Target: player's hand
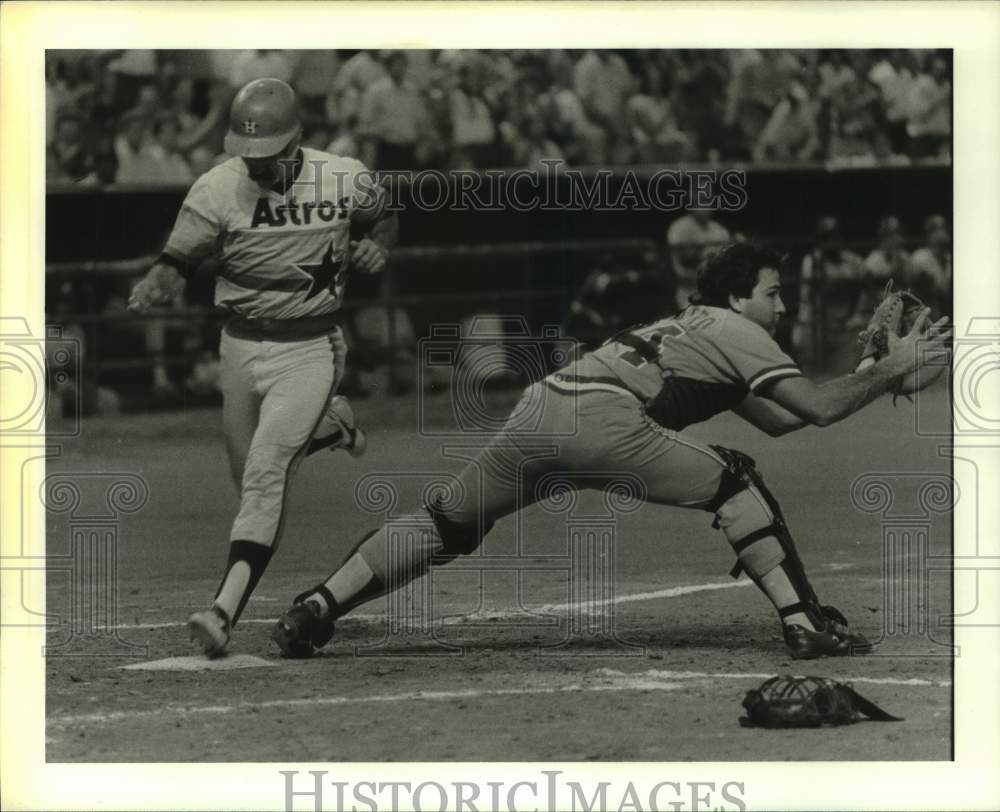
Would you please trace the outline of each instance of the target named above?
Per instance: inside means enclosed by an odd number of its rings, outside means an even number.
[[[351,256],[351,267],[365,274],[375,274],[380,272],[385,268],[388,256],[388,252],[376,242],[367,238],[350,242]]]
[[[169,285],[158,276],[151,272],[134,286],[129,299],[127,307],[130,312],[138,314],[145,314],[152,306],[166,304],[175,298],[183,287],[183,281],[180,288],[174,285]]]
[[[907,374],[947,354],[952,334],[952,329],[947,317],[943,317],[932,323],[930,321],[930,308],[925,308],[915,320],[911,329],[907,335],[902,337],[888,336],[890,354],[896,356],[904,366],[902,373]]]

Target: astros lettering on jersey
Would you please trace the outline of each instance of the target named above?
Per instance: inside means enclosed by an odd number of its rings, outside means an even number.
[[[299,176],[285,193],[265,189],[249,178],[244,161],[233,157],[203,175],[194,183],[184,201],[164,252],[191,265],[217,252],[222,262],[215,289],[216,306],[249,318],[296,318],[328,314],[340,308],[346,282],[351,223],[371,222],[381,217],[387,201],[383,190],[360,161],[302,147],[303,161]]]

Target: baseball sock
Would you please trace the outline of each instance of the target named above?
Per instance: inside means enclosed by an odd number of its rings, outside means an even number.
[[[802,602],[797,592],[789,577],[782,567],[778,566],[758,579],[758,584],[780,614],[782,609]],[[800,625],[808,629],[816,630],[814,625],[804,612],[796,612],[780,618],[785,625]]]
[[[387,526],[371,533],[363,539],[345,561],[323,584],[337,604],[332,608],[321,590],[308,595],[306,600],[313,601],[321,608],[321,616],[336,619],[362,603],[396,590],[428,571],[433,557],[441,552],[442,543],[436,530],[425,514],[418,514],[412,521],[402,520],[399,525]]]
[[[227,569],[214,601],[215,605],[226,613],[233,625],[237,622],[251,594],[259,581],[273,554],[273,549],[269,546],[249,541],[238,540],[231,542]]]

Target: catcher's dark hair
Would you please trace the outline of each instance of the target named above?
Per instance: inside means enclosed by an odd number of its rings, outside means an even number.
[[[779,271],[786,258],[781,252],[747,242],[742,242],[730,245],[706,258],[698,272],[697,283],[697,292],[690,297],[690,304],[729,308],[729,297],[749,298],[758,281],[759,271],[764,268],[773,268]]]

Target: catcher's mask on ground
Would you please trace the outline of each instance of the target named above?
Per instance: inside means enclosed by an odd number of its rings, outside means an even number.
[[[231,106],[229,131],[225,138],[225,149],[230,154],[245,159],[279,159],[291,142],[301,136],[301,126],[295,92],[286,82],[271,78],[261,78],[248,83],[236,95]]]

